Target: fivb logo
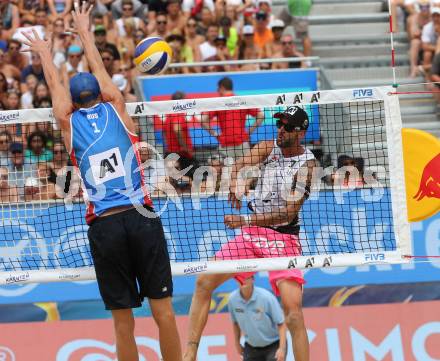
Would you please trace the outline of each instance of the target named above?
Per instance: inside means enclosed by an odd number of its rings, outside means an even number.
[[[354,89],[353,92],[353,98],[369,98],[373,97],[373,89]]]
[[[385,254],[383,253],[368,253],[364,255],[365,263],[369,263],[384,262],[385,260]]]

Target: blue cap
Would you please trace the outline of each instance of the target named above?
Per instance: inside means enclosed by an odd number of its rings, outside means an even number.
[[[99,96],[101,92],[99,84],[96,78],[93,74],[86,72],[81,72],[73,76],[70,80],[70,91],[73,102],[80,104],[86,103],[91,101],[95,99]],[[89,95],[83,93],[89,91]],[[81,96],[82,92],[84,96]]]
[[[82,53],[82,49],[79,45],[73,44],[68,47],[67,53],[70,54],[77,54]]]

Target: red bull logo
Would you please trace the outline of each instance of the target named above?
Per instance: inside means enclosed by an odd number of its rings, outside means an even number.
[[[422,175],[417,193],[412,197],[418,201],[420,201],[425,197],[432,198],[436,198],[440,199],[440,153],[432,159],[427,163],[423,170]]]
[[[405,169],[405,181],[408,216],[409,222],[417,222],[430,217],[440,211],[440,139],[429,133],[416,129],[403,129],[402,134],[403,150]]]

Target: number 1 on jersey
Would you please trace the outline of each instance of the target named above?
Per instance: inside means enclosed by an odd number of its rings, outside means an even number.
[[[94,133],[100,133],[100,129],[98,129],[96,122],[93,122],[91,123],[94,129]]]

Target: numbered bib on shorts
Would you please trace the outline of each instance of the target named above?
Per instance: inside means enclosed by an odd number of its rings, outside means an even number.
[[[116,147],[109,150],[90,156],[89,155],[89,160],[91,168],[94,181],[96,185],[98,185],[119,177],[124,177],[126,173],[124,167],[123,162],[119,148]]]

